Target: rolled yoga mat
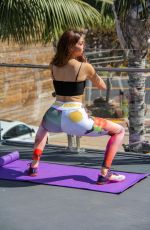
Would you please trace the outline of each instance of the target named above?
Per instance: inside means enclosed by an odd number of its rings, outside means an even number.
[[[10,163],[15,161],[19,159],[20,155],[19,157],[19,152],[17,151],[13,151],[15,152],[12,152],[8,154],[1,157],[0,158],[0,166],[3,166]]]

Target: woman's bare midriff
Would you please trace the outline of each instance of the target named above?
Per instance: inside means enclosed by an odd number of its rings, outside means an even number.
[[[75,96],[62,96],[56,95],[56,99],[57,101],[66,102],[81,102],[82,104],[83,100],[83,95]]]

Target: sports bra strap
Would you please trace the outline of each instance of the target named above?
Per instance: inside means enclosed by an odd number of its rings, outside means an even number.
[[[81,67],[83,63],[82,62],[79,68],[78,72],[76,76],[76,82],[81,68]]]

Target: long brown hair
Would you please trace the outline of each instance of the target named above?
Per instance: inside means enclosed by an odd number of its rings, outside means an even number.
[[[83,32],[75,31],[71,30],[67,30],[69,31],[64,32],[60,38],[58,43],[57,46],[57,50],[55,55],[53,59],[52,60],[51,64],[58,66],[62,66],[66,65],[70,57],[70,51],[75,45],[83,35]],[[77,60],[83,62],[85,61],[85,58],[83,54],[82,56],[78,57]]]

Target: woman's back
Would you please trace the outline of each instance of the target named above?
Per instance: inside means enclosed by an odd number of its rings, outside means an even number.
[[[65,89],[64,95],[57,95],[57,91],[56,94],[56,100],[66,102],[73,101],[82,102],[83,97],[83,93],[79,95],[74,95],[74,91],[73,93],[72,91],[72,95],[66,96],[67,92],[66,87],[63,86],[64,81],[66,86],[68,82],[72,84],[68,84],[68,90],[70,91],[73,84],[77,86],[74,86],[80,88],[84,86],[85,82],[86,78],[87,80],[87,75],[85,69],[85,63],[82,63],[74,59],[72,59],[68,61],[68,62],[65,66],[59,67],[58,67],[54,65],[50,65],[50,67],[52,74],[52,78],[54,81],[54,87],[56,83],[60,85],[63,92]],[[83,83],[83,86],[80,85]],[[79,90],[82,91],[82,90],[83,89]],[[73,89],[71,90],[73,91]]]
[[[54,66],[56,65],[51,65],[52,76],[55,80],[62,81],[75,82],[77,80],[78,81],[82,81],[86,79],[84,67],[84,64],[86,63],[82,63],[74,59],[72,59],[68,61],[68,63],[64,66],[60,67]],[[76,78],[78,74],[78,78],[76,79]]]
[[[88,79],[92,81],[94,85],[98,87],[100,89],[105,89],[106,86],[102,79],[97,75],[93,67],[89,63],[83,62],[83,63],[78,61],[74,59],[70,59],[67,64],[61,67],[60,67],[50,64],[51,74],[52,72],[52,78],[54,82],[54,87],[57,88],[58,83],[59,85],[59,86],[64,94],[58,94],[56,91],[56,100],[58,101],[67,102],[71,101],[78,102],[82,102],[83,100],[83,92],[85,84],[86,79]],[[67,89],[71,91],[71,87],[72,87],[72,93],[67,96],[67,91],[66,87],[63,88],[63,84],[60,83],[64,81],[66,86],[67,81],[68,82],[72,82],[78,90],[77,89],[78,93],[75,95],[73,91],[73,87],[68,84]],[[81,95],[79,92],[82,92]]]

